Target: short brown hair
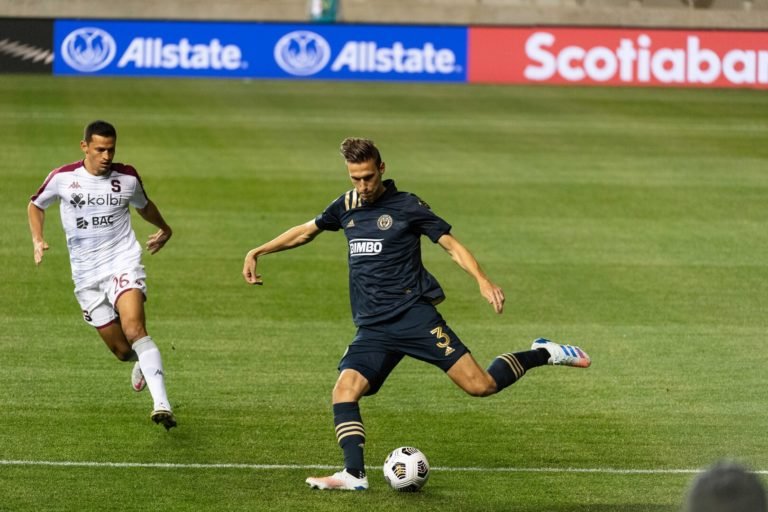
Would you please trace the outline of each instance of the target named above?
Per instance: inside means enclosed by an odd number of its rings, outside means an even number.
[[[347,162],[354,163],[362,163],[370,160],[374,160],[377,167],[380,167],[382,161],[380,153],[373,141],[368,139],[350,137],[343,140],[340,147],[340,151]]]

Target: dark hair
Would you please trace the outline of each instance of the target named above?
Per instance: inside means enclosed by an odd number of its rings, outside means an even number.
[[[362,163],[370,160],[374,160],[377,167],[381,166],[382,159],[379,151],[372,140],[361,138],[348,137],[342,141],[340,151],[347,162],[354,163]]]
[[[731,461],[719,461],[697,477],[693,482],[689,490],[685,511],[690,512],[766,512],[768,506],[764,487],[758,477],[739,464]]]
[[[105,137],[117,138],[116,129],[112,124],[102,120],[97,120],[90,123],[85,127],[84,134],[84,142],[91,142],[93,135]]]

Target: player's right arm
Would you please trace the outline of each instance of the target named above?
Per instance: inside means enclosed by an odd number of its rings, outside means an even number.
[[[242,273],[244,278],[247,283],[255,285],[259,285],[263,284],[261,277],[256,271],[257,262],[259,257],[263,255],[295,248],[306,244],[312,241],[321,231],[314,219],[303,224],[295,226],[286,231],[272,240],[264,244],[249,251],[246,256]]]
[[[43,236],[43,230],[45,215],[45,211],[36,206],[31,200],[28,205],[28,217],[30,229],[32,237],[34,253],[34,260],[36,265],[39,265],[42,261],[44,251],[48,250],[49,247]]]

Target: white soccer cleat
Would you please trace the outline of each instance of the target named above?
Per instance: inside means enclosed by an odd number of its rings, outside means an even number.
[[[327,477],[311,477],[306,479],[306,483],[313,489],[328,490],[341,490],[358,491],[368,489],[368,482],[367,477],[357,478],[344,470]]]
[[[550,356],[547,362],[550,365],[560,365],[586,368],[591,365],[591,359],[587,353],[577,346],[559,344],[543,338],[538,338],[532,343],[531,350],[542,349],[546,349]]]
[[[140,392],[145,389],[146,385],[146,381],[140,367],[138,360],[134,366],[131,373],[131,379],[132,389],[137,392]]]

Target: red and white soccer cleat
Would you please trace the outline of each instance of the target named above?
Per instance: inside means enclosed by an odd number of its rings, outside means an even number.
[[[357,478],[344,470],[327,477],[311,477],[306,479],[306,483],[313,489],[330,490],[347,490],[358,491],[368,489],[368,482],[367,477]]]
[[[138,360],[134,366],[132,370],[131,377],[131,381],[132,389],[137,392],[140,392],[145,389],[146,385],[146,381],[140,367]]]

